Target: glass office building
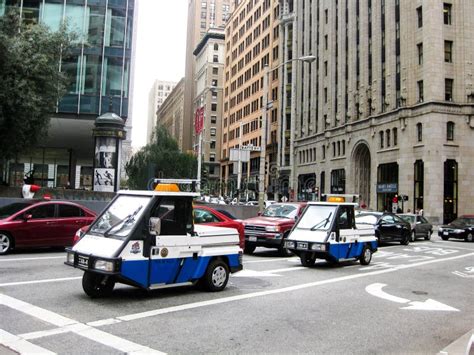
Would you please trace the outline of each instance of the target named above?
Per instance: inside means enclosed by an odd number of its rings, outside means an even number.
[[[88,175],[92,174],[93,142],[91,132],[95,118],[106,112],[112,111],[126,120],[128,113],[130,70],[130,64],[132,52],[132,40],[135,0],[0,0],[0,16],[8,12],[10,8],[17,8],[24,22],[45,24],[52,30],[57,30],[62,23],[66,22],[70,29],[78,34],[77,43],[72,58],[61,62],[58,68],[69,73],[72,80],[67,93],[59,102],[56,112],[52,113],[51,126],[43,147],[39,147],[29,156],[19,157],[7,167],[4,173],[4,179],[12,186],[18,185],[23,173],[34,168],[36,180],[40,185],[54,187],[70,183],[73,188],[89,188],[92,180]]]

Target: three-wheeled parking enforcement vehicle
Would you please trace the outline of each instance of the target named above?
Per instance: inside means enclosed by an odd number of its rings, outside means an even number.
[[[85,293],[92,297],[105,296],[111,293],[116,282],[122,283],[150,290],[158,288],[191,285],[199,283],[210,291],[220,291],[225,288],[231,272],[236,272],[242,269],[242,250],[239,246],[239,234],[235,229],[193,225],[193,198],[200,195],[193,192],[181,192],[176,182],[194,184],[194,180],[161,180],[153,191],[120,191],[90,227],[88,231],[75,246],[67,250],[67,265],[84,270],[82,283]]]
[[[356,228],[355,219],[354,208],[357,204],[349,203],[315,202],[310,202],[285,242],[286,248],[290,250],[300,257],[302,266],[313,266],[317,258],[325,259],[330,262],[336,262],[350,260],[360,260],[360,264],[367,265],[370,263],[373,253],[377,251],[378,245],[374,230],[366,229],[360,230]]]

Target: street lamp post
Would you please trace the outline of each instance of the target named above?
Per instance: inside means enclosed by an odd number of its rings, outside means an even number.
[[[288,60],[280,64],[276,68],[269,69],[268,64],[264,65],[263,82],[262,116],[261,141],[259,175],[259,211],[262,212],[264,208],[265,190],[265,171],[267,131],[267,123],[268,101],[268,91],[269,74],[274,71],[287,64],[293,61],[300,61],[310,63],[316,60],[316,56],[310,55],[300,57]],[[292,171],[294,167],[291,167]],[[290,138],[292,141],[293,137]]]

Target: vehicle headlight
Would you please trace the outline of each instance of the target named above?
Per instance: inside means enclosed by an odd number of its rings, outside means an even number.
[[[100,260],[96,260],[94,264],[94,268],[97,270],[112,272],[114,271],[114,263],[110,261]]]
[[[280,230],[280,226],[267,226],[266,229],[266,231],[271,232],[279,232]]]
[[[464,232],[465,231],[461,229],[457,229],[453,231],[458,234],[459,234]]]
[[[319,244],[315,243],[311,245],[311,250],[320,251],[326,251],[326,245],[324,244]]]
[[[439,227],[438,230],[440,232],[444,231],[443,230],[443,228]]]
[[[67,253],[67,263],[73,264],[74,262],[74,253]]]
[[[295,242],[293,241],[286,241],[285,244],[286,248],[293,248],[294,250],[295,246]]]

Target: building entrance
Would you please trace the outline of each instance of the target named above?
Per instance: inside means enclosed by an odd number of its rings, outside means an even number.
[[[360,143],[356,148],[354,152],[354,157],[353,161],[355,162],[354,171],[354,179],[355,183],[354,185],[355,189],[354,193],[358,193],[360,196],[360,202],[361,206],[363,205],[370,206],[370,187],[371,159],[370,152],[368,146],[364,143]]]

